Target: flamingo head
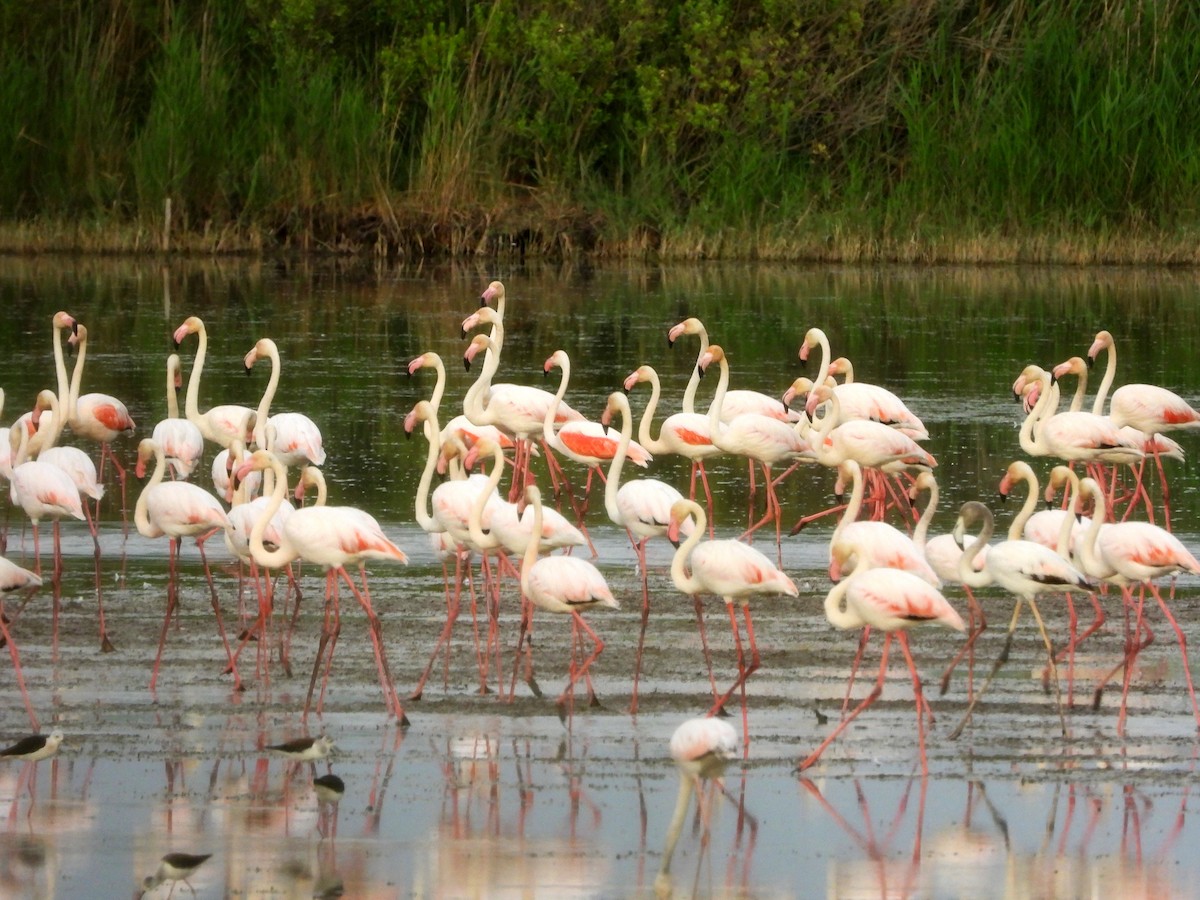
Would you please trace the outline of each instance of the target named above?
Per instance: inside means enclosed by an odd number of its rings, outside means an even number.
[[[490,307],[484,306],[464,319],[461,326],[461,336],[465,339],[468,333],[482,325],[490,325],[494,327],[502,327],[502,320],[498,312]]]
[[[715,362],[717,363],[726,358],[722,347],[713,343],[707,347],[702,353],[697,364],[697,370],[700,375],[703,376],[708,367]]]
[[[556,368],[565,369],[569,364],[569,358],[567,354],[564,350],[559,349],[555,351],[545,362],[543,367],[544,375],[549,375],[552,369]]]
[[[468,451],[463,461],[464,468],[468,470],[473,469],[481,457],[497,457],[502,461],[506,461],[499,444],[490,438],[484,437],[475,442]]]
[[[690,317],[670,328],[668,335],[668,345],[672,347],[674,343],[681,335],[694,335],[704,333],[704,326],[698,318]]]
[[[819,328],[813,327],[806,332],[804,339],[799,349],[798,356],[799,360],[806,363],[812,349],[819,346],[824,335],[823,331]]]
[[[45,389],[38,393],[30,418],[31,427],[31,437],[34,430],[40,426],[41,417],[43,412],[49,410],[54,411],[57,407],[57,397],[52,391]]]
[[[158,452],[158,446],[154,440],[150,438],[145,438],[140,441],[138,448],[137,461],[135,471],[136,476],[140,479],[146,477],[146,468],[148,463],[155,458],[156,452]]]
[[[404,429],[407,436],[411,437],[412,432],[418,422],[424,422],[429,421],[433,418],[432,413],[432,409],[428,401],[422,400],[417,402],[404,419]]]
[[[175,347],[178,348],[182,342],[188,335],[204,332],[204,325],[201,319],[195,316],[190,316],[173,332],[173,342]]]
[[[785,391],[781,399],[786,411],[792,405],[796,397],[805,396],[810,393],[813,387],[813,382],[808,377],[801,377],[794,380],[793,384]]]
[[[601,425],[607,428],[610,424],[614,415],[618,413],[623,413],[629,409],[628,400],[622,392],[612,392],[607,399],[606,405],[600,419]]]
[[[63,311],[59,311],[54,314],[53,319],[53,328],[60,329],[70,328],[74,332],[78,325],[77,320],[67,312]]]
[[[808,417],[812,419],[818,407],[822,404],[830,400],[833,396],[833,389],[827,385],[821,385],[810,389],[807,400],[805,404],[805,412]]]
[[[1078,515],[1083,501],[1080,491],[1080,479],[1069,467],[1061,465],[1052,469],[1043,494],[1043,499],[1047,508],[1051,508],[1057,494],[1069,484],[1075,500],[1075,510]]]
[[[530,505],[537,507],[541,507],[541,496],[539,488],[535,484],[529,483],[525,488],[518,500],[517,514],[519,519],[523,516],[525,508]]]
[[[68,338],[68,346],[72,348],[82,347],[86,344],[87,338],[87,329],[83,324],[76,321],[74,325],[72,333]]]
[[[253,348],[244,356],[244,364],[247,376],[249,375],[254,365],[259,359],[276,357],[278,354],[277,346],[273,340],[269,338],[263,338],[258,340]]]
[[[835,359],[830,363],[828,371],[828,376],[845,375],[848,382],[853,376],[853,365],[847,357],[843,356]]]
[[[178,354],[173,353],[168,356],[167,365],[168,375],[175,391],[178,391],[183,385],[181,360]]]
[[[1059,364],[1052,369],[1052,376],[1056,381],[1067,375],[1081,376],[1087,373],[1088,366],[1082,357],[1074,356],[1064,362]]]
[[[482,293],[480,297],[480,307],[486,307],[494,301],[497,306],[504,301],[505,295],[505,288],[501,281],[496,280],[491,282],[488,286]]]
[[[623,382],[623,389],[627,392],[631,391],[636,384],[651,380],[653,369],[647,365],[643,365],[627,376]]]
[[[492,345],[491,339],[485,335],[478,335],[473,338],[464,354],[464,367],[468,372],[476,356],[485,349],[489,349]]]
[[[1107,349],[1111,352],[1114,342],[1112,334],[1106,330],[1101,330],[1096,335],[1093,342],[1088,351],[1087,356],[1087,366],[1092,366],[1096,357],[1102,350]]]
[[[908,495],[910,503],[915,503],[918,496],[924,491],[928,491],[936,489],[936,478],[932,472],[923,470],[919,472],[909,490]]]
[[[430,367],[436,367],[440,361],[440,357],[434,351],[429,351],[416,357],[410,361],[407,367],[408,374],[411,376],[416,374],[421,368]]]

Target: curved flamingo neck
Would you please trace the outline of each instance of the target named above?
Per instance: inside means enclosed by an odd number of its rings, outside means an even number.
[[[610,397],[609,403],[616,406],[621,417],[620,440],[611,460],[605,486],[604,502],[606,512],[612,522],[619,525],[623,524],[617,502],[619,482],[629,445],[632,439],[632,417],[628,399],[621,392],[614,392]]]
[[[1008,533],[1008,540],[1021,540],[1024,535],[1024,528],[1033,514],[1038,500],[1039,487],[1036,476],[1031,467],[1023,463],[1018,471],[1022,482],[1027,486],[1027,495],[1017,515],[1010,525]]]
[[[1073,412],[1081,411],[1085,398],[1088,380],[1088,374],[1086,366],[1080,368],[1077,378],[1077,383],[1075,391],[1073,395],[1069,410]],[[1101,415],[1101,412],[1096,412],[1097,415]]]
[[[68,378],[62,345],[61,329],[54,325],[53,344],[58,393],[58,402],[63,410],[69,409],[71,404],[70,400],[71,394],[70,382]]]
[[[813,383],[818,386],[824,384],[828,374],[831,361],[831,354],[830,345],[827,337],[823,330],[819,328],[814,328],[809,331],[815,333],[821,353],[821,362],[817,374],[813,379]],[[851,383],[852,375],[847,379],[847,383]]]
[[[1040,377],[1041,391],[1037,401],[1022,424],[1019,434],[1019,443],[1023,451],[1031,455],[1040,456],[1048,455],[1046,445],[1041,436],[1034,437],[1034,426],[1042,420],[1051,404],[1057,405],[1057,392],[1052,388],[1050,373],[1043,371]],[[1055,396],[1051,396],[1052,390]]]
[[[206,357],[208,340],[206,328],[201,320],[196,331],[198,341],[197,350],[189,376],[185,400],[185,416],[198,427],[205,439],[219,443],[215,434],[199,411],[198,400],[200,380]]]
[[[543,422],[543,438],[548,445],[553,446],[556,435],[554,431],[553,424],[557,416],[560,404],[568,387],[571,371],[570,361],[567,354],[563,353],[557,358],[561,372],[559,385],[553,400],[548,406]]]
[[[1094,479],[1085,478],[1079,481],[1078,490],[1084,495],[1090,495],[1094,503],[1094,507],[1091,521],[1081,541],[1077,543],[1077,554],[1086,572],[1094,576],[1107,567],[1102,564],[1096,553],[1097,540],[1101,529],[1107,520],[1107,504],[1102,490]]]
[[[1117,353],[1114,341],[1110,339],[1107,344],[1107,358],[1105,372],[1098,389],[1097,394],[1093,402],[1093,412],[1098,415],[1104,415],[1104,405],[1107,399],[1108,393],[1114,381],[1117,363]]]
[[[994,532],[994,520],[990,510],[983,506],[983,512],[980,517],[982,521],[979,533],[974,540],[963,552],[960,558],[958,571],[959,579],[964,585],[974,588],[981,588],[990,585],[992,579],[985,569],[979,571],[975,571],[975,560],[990,540]]]
[[[275,395],[279,381],[281,364],[277,346],[272,339],[263,339],[271,365],[271,374],[256,411],[256,418],[253,433],[253,438],[256,445],[261,448],[266,448],[266,430],[269,411]]]
[[[477,425],[496,424],[487,407],[484,403],[484,397],[491,386],[492,379],[498,367],[499,361],[499,353],[486,354],[477,379],[467,391],[463,403],[464,413],[471,422]],[[496,344],[489,336],[487,346],[490,351]]]
[[[164,453],[160,443],[152,441],[155,462],[153,471],[148,481],[141,491],[135,506],[134,518],[135,526],[140,534],[146,537],[158,537],[162,532],[149,520],[148,509],[148,501],[150,493],[163,481],[166,466]]]
[[[828,621],[836,627],[845,630],[864,627],[865,623],[862,618],[850,610],[845,602],[845,598],[851,584],[854,575],[864,563],[860,561],[847,577],[838,582],[827,594],[824,601],[824,611]]]
[[[77,406],[81,388],[83,371],[86,357],[88,340],[86,328],[79,324],[76,333],[77,338],[76,359],[72,373],[68,399],[62,410],[61,423],[58,416],[55,417],[55,427],[56,435],[61,432],[63,424],[69,421],[73,428],[78,421]]]
[[[445,365],[439,354],[432,352],[428,354],[432,359],[436,378],[434,387],[429,400],[430,405],[436,414],[440,409],[440,404],[443,398],[446,386],[447,376]]]
[[[928,489],[928,500],[914,529],[912,537],[913,542],[921,551],[923,556],[929,529],[939,501],[939,490],[936,478],[929,478],[921,483]]]
[[[639,423],[638,440],[651,454],[665,453],[667,448],[662,443],[662,430],[660,425],[658,437],[652,437],[652,428],[653,420],[661,395],[661,383],[656,371],[652,367],[646,366],[648,374],[647,380],[651,387],[651,393]]]
[[[719,376],[718,385],[708,411],[711,440],[716,446],[723,435],[723,424],[721,420],[721,412],[729,381],[729,367],[727,359],[722,351],[719,360]]]
[[[828,388],[828,400],[829,406],[815,430],[815,438],[810,436],[813,432],[813,426],[803,424],[806,420],[802,419],[802,426],[809,440],[809,444],[820,463],[824,465],[836,465],[838,461],[836,452],[831,445],[827,444],[827,439],[835,426],[839,422],[841,415],[840,404],[835,390]]]
[[[420,527],[428,533],[436,533],[441,530],[432,515],[429,498],[432,479],[441,450],[440,434],[436,414],[432,407],[428,411],[422,427],[428,443],[427,459],[419,481],[415,499],[415,516]]]
[[[252,556],[255,562],[268,569],[278,569],[293,561],[299,555],[288,544],[285,531],[280,537],[280,544],[276,550],[268,551],[264,544],[264,537],[267,526],[282,505],[287,487],[285,468],[279,460],[266,451],[262,451],[267,457],[267,465],[274,474],[274,485],[266,508],[255,522],[250,535],[250,547]]]
[[[500,539],[493,533],[485,533],[482,526],[483,514],[489,500],[497,489],[502,478],[504,459],[502,448],[496,444],[492,449],[493,463],[486,486],[477,494],[468,519],[468,528],[471,540],[480,549],[486,551],[500,546]]]
[[[700,346],[695,367],[694,365],[684,394],[681,407],[683,411],[690,414],[695,413],[695,397],[699,385],[700,377],[699,363],[709,345],[707,330],[697,318],[698,332],[700,339]]]
[[[527,491],[527,496],[533,507],[530,538],[525,550],[522,562],[520,579],[522,595],[528,600],[531,572],[539,556],[543,523],[542,506],[540,493],[536,487],[529,487]]]
[[[705,587],[693,574],[687,571],[687,565],[691,553],[700,540],[707,526],[707,518],[703,507],[692,501],[679,501],[687,503],[689,512],[694,520],[694,531],[680,544],[673,555],[670,572],[673,583],[678,590],[686,594],[697,594]]]
[[[830,540],[830,548],[834,546],[846,526],[854,522],[860,511],[864,496],[865,488],[861,468],[856,461],[849,460],[844,463],[846,470],[850,472],[852,483],[851,496]]]
[[[178,354],[171,354],[167,359],[166,401],[168,413],[168,418],[175,419],[180,418],[176,386],[176,380],[181,374],[181,361]]]

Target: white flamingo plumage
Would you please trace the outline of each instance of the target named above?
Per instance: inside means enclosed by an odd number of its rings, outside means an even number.
[[[677,589],[688,595],[715,594],[725,601],[737,653],[739,675],[725,694],[717,698],[709,712],[710,716],[718,714],[735,691],[741,690],[743,729],[746,754],[749,749],[748,713],[744,683],[761,665],[749,607],[751,598],[764,595],[799,596],[796,584],[762,553],[742,542],[728,539],[701,541],[706,523],[703,508],[693,501],[681,499],[672,506],[667,536],[677,547],[671,566],[672,581]],[[738,621],[734,608],[735,603],[741,605],[751,654],[750,664],[746,663]],[[693,521],[693,531],[684,541],[679,542],[683,524],[690,517]]]
[[[143,439],[138,446],[137,477],[144,478],[147,464],[153,460],[154,468],[149,480],[140,493],[135,508],[135,524],[140,535],[149,538],[168,537],[169,575],[167,606],[150,683],[151,692],[155,689],[169,625],[179,602],[177,561],[183,537],[189,536],[194,538],[204,566],[214,615],[234,680],[235,689],[240,689],[241,679],[224,629],[219,600],[204,549],[204,543],[215,531],[229,529],[229,519],[217,498],[197,485],[183,481],[164,481],[166,465],[162,449],[153,439]]]
[[[911,675],[916,709],[922,772],[927,771],[924,737],[924,718],[928,705],[924,698],[920,678],[908,646],[906,630],[921,624],[937,624],[962,632],[966,627],[961,617],[934,586],[909,572],[884,568],[869,568],[862,556],[850,575],[831,589],[825,599],[826,618],[836,627],[846,629],[869,627],[885,632],[879,675],[872,690],[831,732],[819,746],[799,763],[798,768],[802,770],[814,765],[824,751],[849,724],[881,695],[886,674],[889,648],[893,637],[898,638]],[[845,551],[844,544],[835,552]]]
[[[244,365],[248,374],[259,360],[266,358],[271,362],[271,374],[255,414],[254,443],[260,449],[268,449],[280,458],[286,468],[310,465],[322,466],[326,459],[321,431],[314,421],[304,413],[290,412],[268,414],[279,383],[281,367],[279,351],[275,341],[269,338],[261,338],[244,357]]]
[[[204,323],[199,317],[190,316],[173,332],[173,339],[176,349],[190,334],[196,334],[198,338],[197,350],[189,376],[185,402],[186,417],[198,427],[205,439],[227,449],[233,439],[239,439],[248,447],[254,439],[255,411],[246,406],[227,404],[215,406],[201,414],[198,404],[200,380],[207,355],[208,337]]]
[[[168,356],[166,370],[166,385],[167,417],[156,423],[151,437],[162,446],[174,478],[187,480],[203,456],[203,436],[194,422],[180,416],[178,407],[177,392],[182,383],[181,362],[178,354],[173,353]]]

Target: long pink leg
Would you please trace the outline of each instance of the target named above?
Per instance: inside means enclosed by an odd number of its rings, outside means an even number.
[[[646,545],[649,538],[644,538],[639,541],[627,530],[631,542],[638,560],[638,566],[640,571],[642,584],[642,612],[638,643],[636,652],[630,713],[636,715],[638,708],[638,691],[645,637],[648,625],[650,610],[646,553]]]
[[[576,670],[574,663],[574,654],[572,654],[572,673],[567,687],[559,698],[558,702],[561,719],[564,706],[573,705],[574,684],[581,678],[586,677],[591,666],[604,649],[604,643],[577,610],[572,610],[573,622],[573,647],[575,642],[575,638],[579,637],[579,643],[582,644],[582,638],[578,636],[577,628],[581,628],[593,642],[593,651]],[[568,723],[570,719],[570,711],[568,706]]]
[[[316,682],[327,645],[333,635],[333,607],[336,584],[336,577],[332,569],[326,569],[325,607],[321,633],[310,679],[310,683],[306,698],[302,721],[306,720],[311,704]]]
[[[823,752],[852,721],[881,695],[886,675],[888,656],[890,645],[893,635],[886,632],[882,651],[880,668],[876,683],[871,691],[851,712],[847,717],[843,718],[821,744],[807,757],[798,764],[797,769],[802,770],[809,768],[818,760]]]
[[[1188,661],[1186,637],[1168,607],[1156,585],[1152,581],[1148,586],[1154,596],[1167,619],[1176,634],[1181,654],[1181,659],[1194,714],[1199,729],[1200,727],[1200,709],[1197,705],[1196,695]]]
[[[843,718],[846,714],[849,706],[853,688],[858,670],[861,664],[870,635],[870,626],[865,626],[860,633],[860,638],[856,653],[852,662],[846,689],[843,700],[841,711]]]
[[[228,665],[234,679],[234,690],[243,690],[240,677],[233,654],[226,635],[221,614],[219,599],[204,548],[204,543],[216,530],[196,538],[196,544],[204,566],[206,579],[210,590],[211,603],[214,613],[220,637],[227,655]]]
[[[926,753],[922,706],[928,707],[923,694],[922,683],[910,650],[906,634],[902,631],[896,635],[908,665],[912,680],[917,714],[917,724],[922,771],[923,775],[927,774],[928,770]]]
[[[947,666],[942,675],[940,685],[940,693],[944,695],[947,691],[954,670],[966,655],[971,654],[971,661],[968,672],[968,697],[973,693],[973,652],[975,643],[986,628],[987,621],[981,605],[976,599],[971,589],[966,586],[965,591],[968,598],[968,604],[970,623],[967,640]],[[978,628],[974,628],[977,615],[979,622]]]
[[[361,562],[358,568],[362,585],[361,592],[355,585],[344,568],[340,570],[343,577],[363,609],[368,619],[371,638],[382,689],[389,712],[395,716],[401,725],[409,724],[397,692],[391,677],[383,642],[381,622],[374,610],[371,602],[365,567]]]
[[[720,701],[713,671],[711,654],[707,640],[702,601],[698,594],[693,596],[693,600],[702,647],[702,651],[708,673],[714,704],[715,715],[725,715],[725,711],[717,705]]]
[[[17,647],[8,629],[4,618],[2,609],[0,609],[0,633],[3,637],[8,648],[13,663],[15,676],[19,688],[34,732],[40,732],[40,727],[37,717],[34,712],[26,686],[20,661]]]
[[[169,625],[177,603],[176,564],[177,545],[180,539],[174,538],[168,538],[169,558],[169,571],[167,607],[160,636],[160,640],[149,688],[152,693],[155,689],[156,683]]]
[[[434,664],[441,649],[445,646],[449,654],[449,641],[460,610],[463,579],[463,556],[460,552],[456,554],[455,590],[449,600],[445,624],[436,642],[427,664],[414,689],[409,696],[409,701],[419,701],[422,696],[424,686],[431,673]]]

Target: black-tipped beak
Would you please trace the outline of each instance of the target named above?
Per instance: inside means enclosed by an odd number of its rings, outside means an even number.
[[[1095,362],[1095,358],[1089,355],[1086,359],[1086,365],[1089,370],[1093,368]]]
[[[699,377],[703,377],[705,373],[705,369],[703,367],[697,366],[697,372]]]
[[[1021,394],[1014,390],[1013,393],[1014,400],[1019,403],[1023,402]]]
[[[677,549],[679,548],[681,541],[677,537],[673,539],[670,539],[670,543]]]
[[[1003,492],[999,492],[998,496],[999,500],[1002,504],[1007,502],[1008,494]]]
[[[481,295],[479,299],[479,303],[480,307],[484,307],[488,305],[485,295]]]
[[[464,357],[464,367],[465,371],[469,372],[471,368],[471,361]]]
[[[252,366],[246,366],[244,367],[246,376],[250,376],[252,373]]]
[[[1050,383],[1052,386],[1056,384],[1057,384],[1058,380],[1057,376],[1055,376],[1052,372],[1051,374]]]

